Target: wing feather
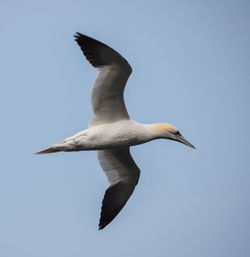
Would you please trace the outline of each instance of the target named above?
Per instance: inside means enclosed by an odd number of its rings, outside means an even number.
[[[98,68],[99,72],[93,87],[91,100],[92,102],[93,116],[90,123],[90,126],[111,122],[113,122],[124,119],[130,119],[125,105],[123,96],[126,83],[132,71],[132,69],[128,62],[117,52],[113,49],[101,42],[87,36],[78,33],[74,36],[76,41],[80,47],[88,61],[96,68]]]
[[[99,229],[102,229],[110,223],[118,214],[124,206],[132,194],[137,183],[140,175],[140,171],[138,167],[132,158],[130,154],[129,147],[124,148],[108,150],[104,150],[98,151],[98,158],[101,165],[107,177],[110,184],[110,187],[106,190],[102,204],[101,215],[99,225]]]

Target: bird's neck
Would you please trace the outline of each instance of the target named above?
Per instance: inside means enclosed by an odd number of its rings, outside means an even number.
[[[165,127],[164,123],[154,123],[152,124],[143,124],[144,130],[147,135],[148,138],[150,138],[150,140],[158,139],[159,138],[163,138],[165,134]]]

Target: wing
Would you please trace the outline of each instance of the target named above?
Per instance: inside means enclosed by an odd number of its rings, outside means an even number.
[[[98,68],[99,72],[93,87],[91,100],[94,113],[90,123],[90,126],[117,121],[124,119],[130,119],[124,102],[123,94],[126,83],[132,71],[132,69],[128,62],[117,52],[108,46],[96,40],[78,33],[74,36],[76,41],[80,47],[88,61],[96,68]]]
[[[110,184],[110,187],[106,190],[102,204],[101,215],[99,225],[99,229],[102,229],[110,223],[118,214],[124,206],[133,192],[136,185],[139,179],[140,171],[130,154],[129,147],[124,148],[98,151],[98,158],[101,165],[107,177]]]

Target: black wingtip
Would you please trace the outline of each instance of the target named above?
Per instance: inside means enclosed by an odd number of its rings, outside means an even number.
[[[77,37],[82,36],[84,35],[78,32],[74,32],[76,33],[72,36]]]
[[[81,34],[82,33],[76,32],[75,33],[73,36],[76,42],[81,36],[84,36]]]
[[[91,37],[85,35],[78,32],[76,32],[73,36],[75,40],[80,47],[87,60],[91,63],[93,67],[97,68],[103,66],[111,64],[112,62],[116,62],[120,57],[121,61],[119,62],[126,62],[126,63],[128,67],[127,68],[130,72],[131,74],[132,70],[132,69],[128,63],[120,54],[110,47],[103,43]]]
[[[109,224],[111,221],[104,223],[105,222],[101,222],[101,219],[98,226],[98,230],[100,231],[104,229],[108,224],[109,226]]]
[[[106,226],[99,225],[98,228],[99,231],[103,230],[105,227]]]
[[[109,187],[106,191],[102,202],[101,215],[99,223],[99,230],[103,230],[106,226],[110,224],[119,213],[125,205],[128,200],[134,189],[134,187],[132,188],[128,187],[127,183],[122,182],[118,182],[118,183]]]
[[[76,40],[80,39],[91,40],[99,43],[103,45],[106,45],[97,40],[93,38],[83,34],[79,32],[75,32],[75,34],[73,36],[75,39]]]
[[[101,219],[100,217],[98,228],[98,230],[103,230],[105,227],[106,226],[109,224],[103,224],[105,223],[101,221]]]
[[[108,224],[109,226],[109,222],[110,224],[113,219],[109,221],[103,221],[101,217],[100,219],[98,227],[99,232],[100,231],[104,229]]]

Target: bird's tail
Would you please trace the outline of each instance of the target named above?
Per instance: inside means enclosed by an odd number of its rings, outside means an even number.
[[[54,147],[50,147],[50,148],[45,149],[41,151],[34,153],[37,154],[44,154],[53,153],[61,151],[61,150],[53,148]]]

